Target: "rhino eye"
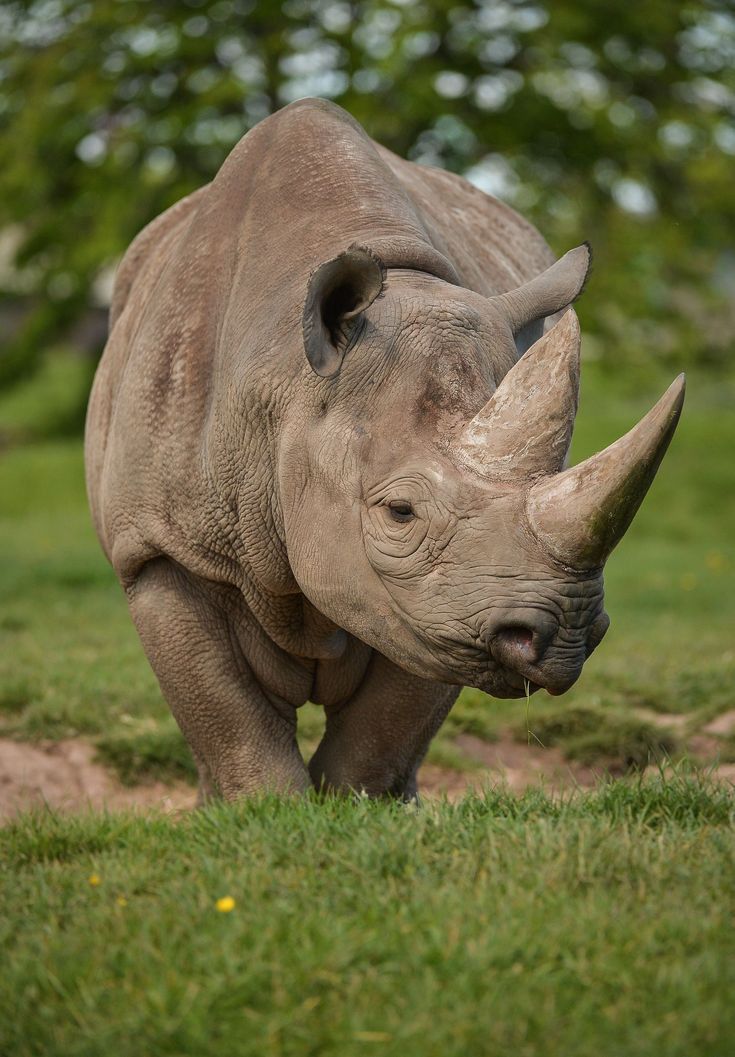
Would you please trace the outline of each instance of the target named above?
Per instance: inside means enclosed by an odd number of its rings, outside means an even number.
[[[410,503],[406,501],[394,501],[388,504],[388,510],[390,515],[393,520],[399,523],[404,523],[412,520],[415,516],[413,509]]]

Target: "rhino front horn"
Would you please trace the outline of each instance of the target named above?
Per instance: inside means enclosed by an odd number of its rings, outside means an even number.
[[[580,330],[576,315],[571,309],[523,355],[506,375],[492,397],[464,429],[459,440],[463,456],[475,469],[499,477],[535,476],[557,472],[562,468],[570,444],[578,400],[580,356]]]
[[[591,569],[601,565],[625,533],[651,484],[676,428],[684,400],[685,378],[682,373],[672,384],[656,405],[631,431],[600,453],[572,468],[539,482],[531,488],[527,503],[527,513],[530,526],[541,543],[563,564],[574,569]]]

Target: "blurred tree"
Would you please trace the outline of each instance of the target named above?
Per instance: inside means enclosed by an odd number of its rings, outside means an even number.
[[[5,0],[0,9],[0,241],[0,296],[7,304],[21,300],[25,306],[0,358],[0,383],[31,371],[41,351],[71,327],[96,299],[103,300],[102,280],[141,226],[178,198],[210,179],[233,144],[256,122],[292,99],[314,93],[345,105],[374,137],[404,156],[458,170],[529,215],[559,252],[587,237],[597,252],[593,296],[580,303],[586,329],[606,362],[645,357],[724,364],[734,315],[735,223],[731,192],[735,136],[735,13],[729,0],[649,0],[643,5],[594,0],[289,0],[279,5],[267,0]]]

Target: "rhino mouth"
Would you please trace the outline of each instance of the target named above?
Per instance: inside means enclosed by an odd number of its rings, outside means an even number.
[[[498,699],[517,699],[532,695],[543,689],[552,696],[558,696],[566,692],[578,679],[582,668],[580,663],[571,664],[567,669],[545,671],[543,665],[531,664],[513,664],[511,659],[496,655],[485,647],[466,644],[447,636],[442,643],[432,642],[432,651],[437,660],[441,657],[446,674],[444,678],[448,681],[478,689]]]
[[[485,627],[476,632],[467,628],[454,628],[444,623],[411,629],[416,650],[409,659],[404,650],[398,663],[426,679],[428,671],[431,677],[445,683],[476,688],[498,699],[520,699],[544,689],[553,697],[564,693],[579,679],[584,661],[591,650],[577,650],[566,659],[546,656],[548,641],[552,636],[547,632],[534,634],[531,629],[516,624],[491,634]]]
[[[546,687],[538,678],[529,679],[523,673],[499,660],[485,646],[477,645],[444,633],[430,636],[429,646],[432,654],[443,670],[442,678],[458,685],[464,685],[478,689],[494,697],[505,699],[522,698]]]
[[[531,695],[544,688],[541,684],[527,679],[510,669],[502,668],[494,668],[492,672],[474,682],[468,682],[467,685],[472,685],[494,697],[501,699],[521,699]]]

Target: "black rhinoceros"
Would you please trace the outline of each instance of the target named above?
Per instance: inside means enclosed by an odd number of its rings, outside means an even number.
[[[97,532],[124,590],[147,655],[200,768],[202,792],[232,798],[259,790],[296,791],[315,786],[407,796],[415,794],[417,766],[463,683],[509,698],[543,686],[557,695],[572,685],[609,624],[603,609],[602,564],[632,520],[673,434],[684,396],[680,378],[633,430],[599,455],[565,470],[577,402],[580,337],[572,303],[583,288],[590,260],[584,245],[556,261],[539,233],[516,213],[455,175],[405,162],[371,141],[349,114],[322,100],[302,100],[265,119],[237,144],[212,182],[154,220],[131,245],[116,276],[109,338],[90,401],[86,439],[88,489]],[[296,709],[310,699],[326,708],[326,733],[307,770],[296,745]]]

